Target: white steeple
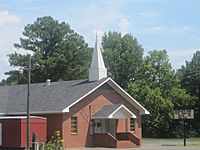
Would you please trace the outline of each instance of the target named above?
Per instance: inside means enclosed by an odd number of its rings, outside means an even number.
[[[101,79],[107,77],[107,68],[105,68],[105,64],[104,63],[102,54],[101,49],[101,48],[98,42],[97,36],[96,34],[96,38],[95,47],[93,51],[92,60],[91,65],[89,71],[89,81],[96,81]]]

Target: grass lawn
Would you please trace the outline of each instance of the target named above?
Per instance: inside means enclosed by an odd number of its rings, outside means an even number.
[[[167,139],[169,138],[164,139],[160,138],[144,138],[142,139],[144,143],[146,142],[150,142],[155,143],[153,142],[157,143],[155,142],[166,143],[179,143],[176,145],[182,145],[183,141],[183,139],[181,138],[173,138],[169,139],[171,138]],[[200,146],[200,138],[187,138],[186,140],[186,144],[189,145]]]

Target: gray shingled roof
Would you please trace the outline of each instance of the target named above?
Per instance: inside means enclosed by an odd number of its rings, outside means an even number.
[[[86,94],[100,84],[106,80],[108,78],[105,78],[98,81],[90,82],[87,80],[74,80],[70,81],[52,82],[50,86],[45,86],[45,83],[33,84],[31,84],[30,88],[31,92],[30,95],[30,111],[33,112],[60,112],[74,102]],[[27,89],[27,85],[15,85],[13,86],[0,86],[0,113],[21,113],[26,112]]]
[[[92,118],[108,118],[110,114],[111,114],[121,106],[123,104],[115,104],[111,105],[105,105],[93,115],[92,114]]]

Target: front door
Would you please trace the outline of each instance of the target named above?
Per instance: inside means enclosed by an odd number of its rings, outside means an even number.
[[[110,132],[114,137],[116,137],[116,130],[115,121],[116,120],[113,119],[109,120],[109,124],[110,128],[109,126]]]
[[[106,132],[110,133],[111,134],[115,137],[116,137],[116,130],[115,119],[106,119],[106,124],[105,122],[106,127],[104,128],[106,128]]]

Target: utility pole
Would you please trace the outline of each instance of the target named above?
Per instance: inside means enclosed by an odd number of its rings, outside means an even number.
[[[30,99],[30,90],[31,76],[31,56],[30,54],[26,55],[28,56],[28,77],[27,92],[27,121],[26,125],[27,133],[27,140],[26,138],[27,142],[27,150],[30,150],[30,105],[29,107],[30,103],[29,105]]]

